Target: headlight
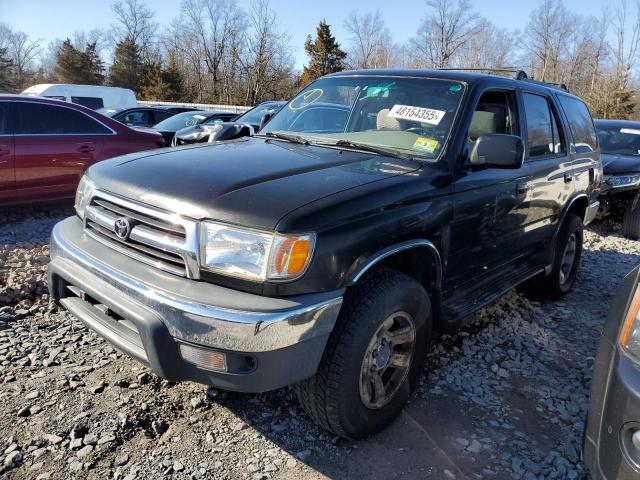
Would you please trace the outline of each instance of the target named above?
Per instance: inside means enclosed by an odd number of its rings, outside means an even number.
[[[206,269],[217,273],[259,281],[270,280],[289,280],[299,277],[306,271],[311,259],[315,243],[315,238],[314,234],[296,235],[283,235],[271,232],[264,232],[205,221],[202,225],[201,266]]]
[[[611,175],[605,176],[604,181],[612,187],[622,187],[633,186],[637,184],[640,185],[640,174],[632,174],[628,175]]]
[[[637,361],[640,362],[640,286],[637,287],[622,328],[619,339],[619,344],[623,351],[632,357]]]
[[[88,205],[91,198],[93,194],[95,187],[94,183],[85,174],[82,178],[78,186],[75,197],[74,207],[79,217],[84,221],[85,214],[85,210]]]

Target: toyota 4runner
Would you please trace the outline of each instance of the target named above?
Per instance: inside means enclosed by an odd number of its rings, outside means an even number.
[[[573,287],[581,255],[584,225],[595,216],[602,173],[595,129],[586,104],[560,88],[527,79],[454,71],[347,71],[320,78],[299,93],[254,136],[224,143],[192,146],[127,155],[91,166],[77,190],[76,215],[57,224],[52,232],[49,283],[53,299],[113,344],[170,381],[190,380],[240,392],[262,392],[293,384],[304,409],[318,424],[340,436],[357,439],[379,431],[397,416],[419,380],[433,332],[453,332],[468,316],[520,283],[548,298],[561,298]]]

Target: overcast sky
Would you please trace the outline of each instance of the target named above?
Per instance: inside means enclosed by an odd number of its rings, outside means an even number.
[[[324,18],[328,22],[341,45],[345,48],[349,40],[343,28],[344,19],[353,9],[365,13],[380,10],[396,42],[403,42],[414,35],[427,9],[423,0],[322,0],[318,2],[293,0],[271,0],[271,6],[277,12],[279,23],[291,36],[291,45],[297,69],[307,62],[303,46],[307,34],[314,34],[318,22]],[[115,20],[110,7],[112,1],[105,0],[0,0],[0,20],[8,23],[12,28],[27,32],[31,37],[42,39],[45,46],[50,40],[71,36],[75,30],[91,30],[95,28],[107,28]],[[539,0],[476,0],[472,2],[479,13],[497,25],[508,29],[523,28],[527,22],[530,11],[539,4]],[[156,10],[156,19],[161,25],[168,24],[180,13],[180,0],[147,0],[147,5]],[[604,8],[613,4],[613,0],[564,0],[567,8],[580,14],[599,16]],[[239,5],[248,6],[250,0],[237,0]]]

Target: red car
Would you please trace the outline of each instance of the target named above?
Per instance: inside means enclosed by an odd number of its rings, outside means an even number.
[[[163,145],[161,133],[135,130],[80,105],[51,99],[4,94],[0,94],[0,205],[55,200],[73,197],[78,183],[85,170],[95,162],[128,153],[157,148]]]

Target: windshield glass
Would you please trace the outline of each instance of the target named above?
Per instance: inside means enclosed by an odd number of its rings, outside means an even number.
[[[235,121],[239,123],[245,123],[259,125],[264,115],[270,112],[278,110],[283,104],[271,103],[263,105],[259,105],[240,116]]]
[[[314,144],[357,144],[383,148],[405,154],[433,159],[438,157],[449,134],[464,88],[461,83],[449,80],[422,78],[371,76],[324,77],[310,85],[280,110],[262,130],[261,134],[293,133]]]
[[[607,154],[627,155],[640,156],[640,124],[637,126],[628,127],[597,125],[598,134],[601,152]]]
[[[168,118],[160,122],[153,127],[154,129],[162,131],[176,131],[183,128],[200,124],[207,119],[211,115],[207,112],[193,112],[191,111],[178,114]]]

